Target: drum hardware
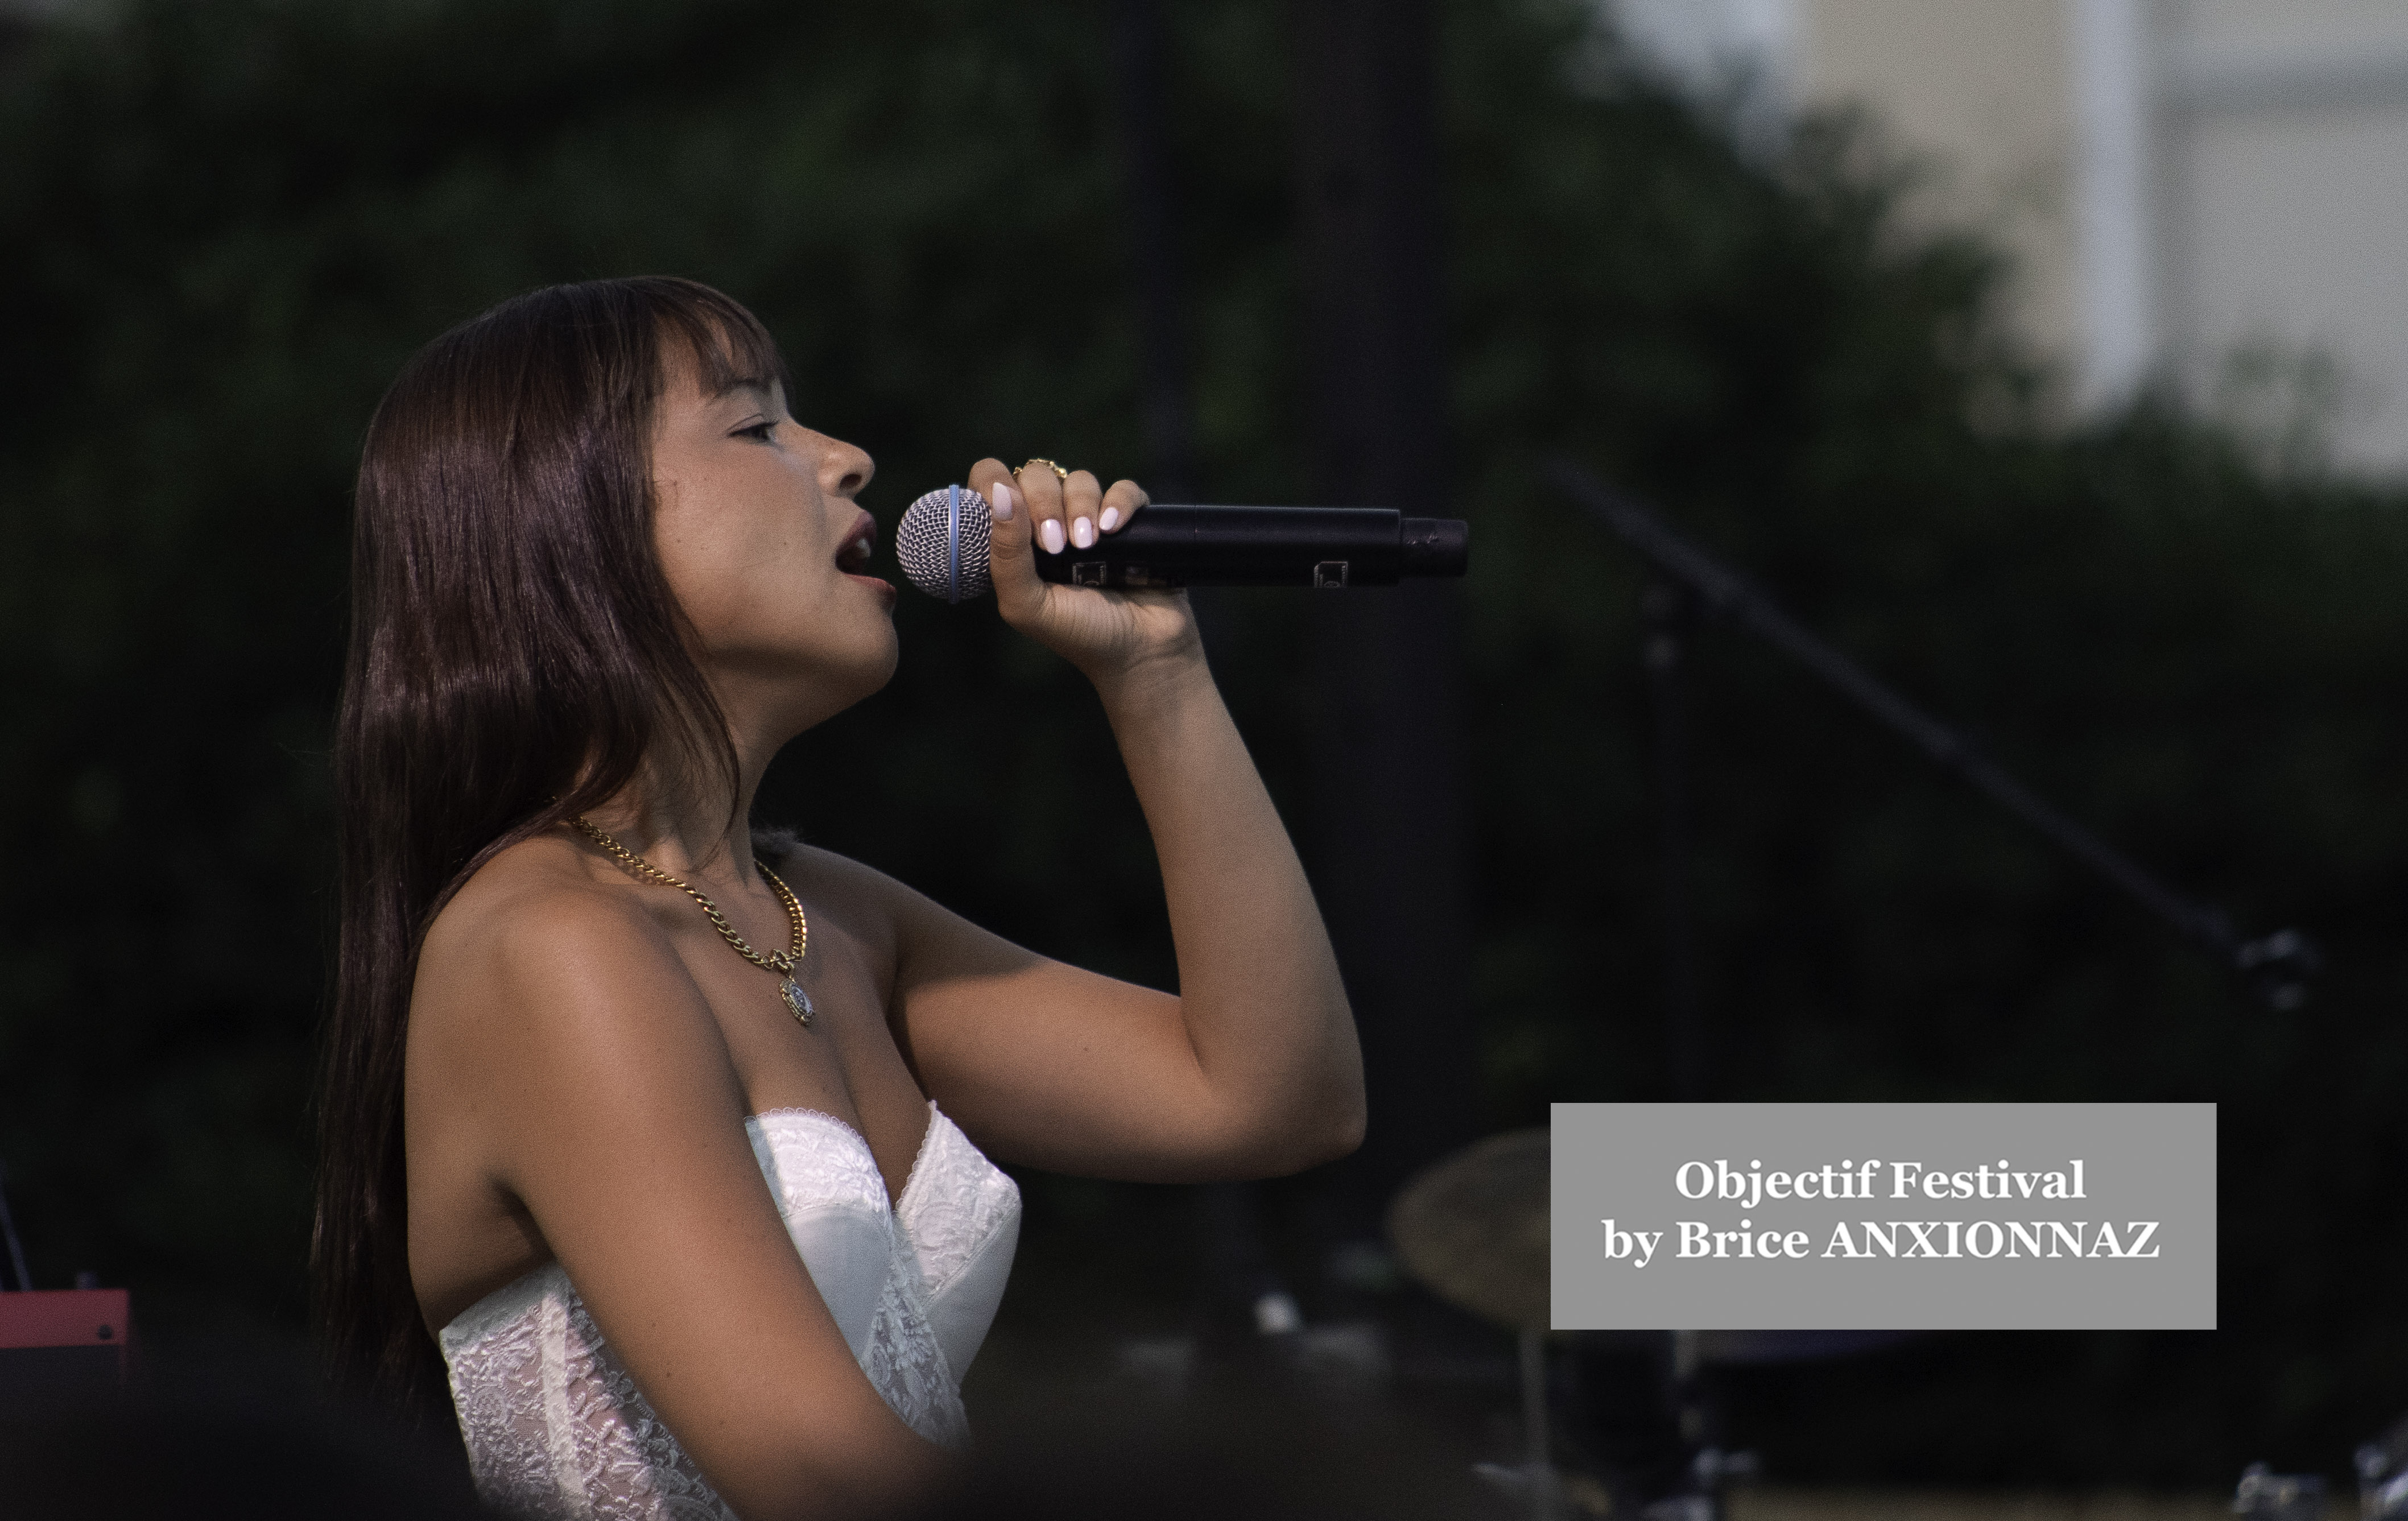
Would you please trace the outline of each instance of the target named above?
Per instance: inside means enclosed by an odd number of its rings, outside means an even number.
[[[1760,1470],[1757,1455],[1752,1452],[1728,1452],[1711,1445],[1697,1450],[1689,1466],[1690,1490],[1651,1502],[1641,1511],[1642,1521],[1723,1521],[1725,1492],[1731,1484],[1754,1479]]]
[[[1482,1464],[1483,1476],[1518,1497],[1528,1497],[1531,1514],[1553,1516],[1582,1509],[1603,1514],[1604,1492],[1588,1476],[1555,1466],[1548,1439],[1546,1339],[1550,1318],[1550,1135],[1541,1127],[1494,1135],[1439,1161],[1407,1183],[1388,1210],[1387,1233],[1405,1270],[1440,1298],[1516,1334],[1526,1448],[1521,1465]],[[1904,1342],[1912,1333],[1884,1330],[1698,1330],[1670,1332],[1624,1330],[1581,1333],[1580,1350],[1643,1351],[1664,1360],[1663,1401],[1679,1444],[1681,1492],[1641,1508],[1649,1521],[1721,1521],[1729,1486],[1757,1475],[1757,1456],[1723,1446],[1713,1414],[1705,1374],[1711,1367],[1786,1363],[1864,1354]]]
[[[1549,1132],[1540,1127],[1491,1136],[1433,1165],[1406,1184],[1388,1211],[1387,1232],[1407,1270],[1441,1299],[1516,1334],[1525,1444],[1521,1465],[1479,1464],[1483,1477],[1526,1499],[1536,1521],[1555,1521],[1563,1514],[1564,1477],[1551,1461],[1547,1428],[1545,1346],[1550,1318]]]
[[[2280,1475],[2272,1473],[2268,1464],[2262,1462],[2251,1464],[2241,1476],[2232,1508],[2235,1514],[2256,1521],[2320,1521],[2325,1510],[2325,1481],[2321,1475]]]
[[[2408,1419],[2402,1419],[2382,1436],[2358,1447],[2353,1463],[2358,1479],[2360,1521],[2408,1521]]]

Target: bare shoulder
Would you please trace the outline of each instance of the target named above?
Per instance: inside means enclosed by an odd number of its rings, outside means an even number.
[[[814,912],[828,916],[887,969],[896,992],[940,968],[964,970],[968,963],[991,971],[1015,969],[1041,959],[974,924],[898,880],[863,863],[822,848],[789,841],[778,868]]]
[[[575,846],[559,838],[540,837],[520,842],[496,854],[465,882],[430,926],[423,955],[439,959],[489,952],[509,939],[511,928],[533,917],[553,928],[582,917],[616,918],[616,928],[630,929],[635,917],[614,895],[596,882]]]
[[[441,991],[461,976],[509,985],[566,975],[580,981],[650,963],[664,970],[676,964],[666,937],[635,897],[596,882],[576,848],[562,840],[538,838],[513,845],[480,868],[440,911],[426,935],[420,957],[419,995]],[[504,1006],[486,1000],[480,1009],[490,1013]]]
[[[436,917],[423,945],[411,1007],[412,1066],[435,1078],[430,1065],[472,1086],[504,1075],[527,1098],[556,1083],[633,1080],[666,1054],[696,1045],[725,1059],[710,1010],[659,925],[636,894],[595,880],[577,848],[564,840],[538,838],[511,847],[480,868]]]
[[[759,842],[779,846],[779,854],[761,857],[783,877],[796,891],[823,913],[841,920],[850,932],[875,940],[891,936],[897,914],[907,914],[923,897],[896,879],[853,858],[778,834]]]

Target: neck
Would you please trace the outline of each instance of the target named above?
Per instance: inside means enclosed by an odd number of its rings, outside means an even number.
[[[670,732],[659,735],[636,777],[602,805],[586,812],[588,820],[659,869],[679,877],[706,877],[740,889],[767,889],[757,871],[751,840],[750,816],[759,782],[782,746],[826,713],[796,710],[794,682],[759,690],[723,672],[707,672],[737,762],[733,799],[716,755],[699,759]]]
[[[739,772],[733,809],[724,780],[714,775],[698,777],[692,763],[655,758],[648,762],[637,779],[584,817],[658,869],[677,877],[727,880],[743,886],[758,882],[748,820],[763,768],[738,748]]]

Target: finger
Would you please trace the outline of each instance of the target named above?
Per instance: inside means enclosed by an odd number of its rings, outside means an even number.
[[[968,486],[989,503],[995,524],[991,539],[992,552],[1010,546],[1025,551],[1030,533],[1021,494],[1010,489],[1013,483],[1009,468],[998,460],[991,457],[981,460],[970,468]]]
[[[1096,539],[1096,520],[1100,514],[1101,489],[1096,478],[1089,470],[1074,470],[1062,483],[1066,514],[1069,526],[1069,541],[1078,549],[1091,548]]]
[[[1015,485],[1019,488],[1015,495],[1026,499],[1031,529],[1038,544],[1049,553],[1061,553],[1067,543],[1061,480],[1054,476],[1050,466],[1032,459],[1016,473]]]
[[[1021,524],[1021,514],[997,503],[995,488],[998,483],[1008,485],[1011,479],[1009,468],[997,458],[982,458],[970,467],[967,483],[994,508],[999,539],[1004,524],[1018,524],[1025,536],[1025,524]]]
[[[1137,509],[1150,503],[1150,496],[1132,481],[1124,479],[1115,482],[1104,495],[1098,525],[1103,532],[1111,533],[1125,525]]]
[[[1029,516],[1007,467],[997,458],[983,458],[970,468],[968,484],[990,504],[995,521],[989,546],[990,575],[1000,599],[1009,600],[1037,582],[1032,553]]]

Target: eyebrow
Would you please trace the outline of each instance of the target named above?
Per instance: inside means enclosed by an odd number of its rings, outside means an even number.
[[[738,392],[752,392],[765,401],[774,398],[773,381],[752,378],[736,378],[710,393],[710,400],[718,400]]]

